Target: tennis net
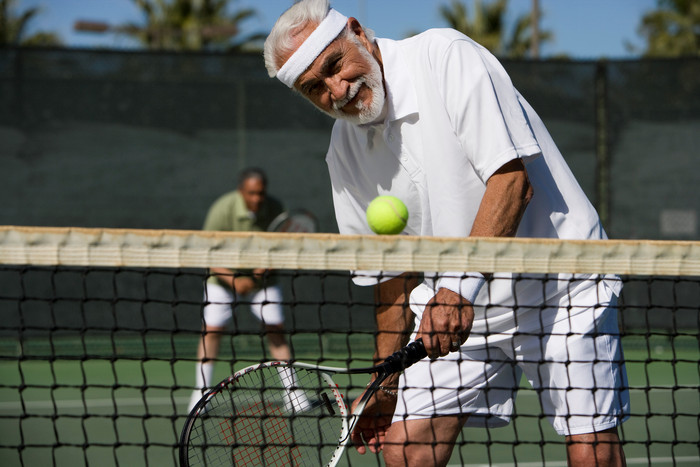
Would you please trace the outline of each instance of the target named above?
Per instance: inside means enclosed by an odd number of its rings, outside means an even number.
[[[371,287],[357,287],[352,281],[373,276],[369,271],[479,271],[493,274],[485,287],[492,291],[505,276],[514,287],[542,289],[566,283],[565,289],[574,290],[584,275],[618,275],[624,284],[618,305],[618,331],[623,344],[631,406],[630,418],[619,430],[628,463],[679,464],[700,462],[700,356],[698,335],[700,292],[700,243],[648,241],[564,241],[529,239],[461,239],[290,234],[18,227],[0,227],[0,459],[4,465],[176,465],[178,440],[195,382],[195,369],[205,296],[203,291],[211,268],[270,269],[264,280],[274,280],[282,291],[285,334],[293,359],[332,366],[371,366],[377,329],[374,314],[377,301]],[[497,429],[465,428],[458,438],[450,465],[488,464],[565,465],[565,440],[556,434],[540,404],[541,393],[522,380],[509,426]],[[271,359],[261,326],[246,309],[234,312],[232,324],[224,331],[213,380],[219,380],[250,364]],[[348,453],[339,465],[381,465],[378,457]],[[524,306],[494,298],[494,303],[484,303],[486,312]],[[360,394],[365,385],[347,388],[349,399]],[[533,311],[541,316],[545,307]]]

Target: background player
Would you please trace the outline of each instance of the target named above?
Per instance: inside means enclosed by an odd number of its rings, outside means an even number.
[[[212,384],[215,360],[218,355],[222,333],[232,317],[234,307],[242,303],[249,303],[251,311],[261,322],[265,329],[271,357],[275,360],[287,360],[291,357],[289,347],[283,332],[282,294],[267,270],[263,269],[233,271],[225,268],[211,268],[211,276],[206,283],[205,302],[203,313],[203,333],[198,347],[195,388],[189,406],[190,410],[200,398],[203,390]],[[274,198],[267,195],[267,177],[260,168],[247,168],[240,172],[237,189],[223,195],[215,201],[209,210],[204,225],[204,230],[215,231],[265,231],[273,219],[283,212],[282,204]]]

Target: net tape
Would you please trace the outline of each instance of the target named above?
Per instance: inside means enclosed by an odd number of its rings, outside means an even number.
[[[520,238],[454,238],[391,236],[353,236],[333,234],[301,234],[254,232],[209,232],[197,231],[66,228],[0,226],[0,264],[57,266],[166,267],[175,268],[206,267],[298,269],[303,270],[386,270],[439,271],[472,270],[484,272],[545,273],[580,273],[658,275],[700,275],[700,242],[685,241],[524,239]]]

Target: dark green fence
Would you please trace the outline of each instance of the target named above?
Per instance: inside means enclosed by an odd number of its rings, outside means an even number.
[[[267,77],[260,55],[207,55],[135,53],[103,51],[0,49],[0,194],[5,201],[0,208],[0,223],[5,224],[154,228],[199,228],[210,201],[233,187],[236,171],[253,163],[269,171],[272,191],[293,207],[308,207],[321,217],[323,230],[335,231],[324,157],[332,122],[278,82]],[[699,239],[698,224],[700,171],[695,167],[700,143],[700,59],[675,60],[574,62],[564,61],[503,61],[517,87],[539,112],[585,191],[598,207],[610,236],[616,238]]]
[[[325,159],[332,121],[266,74],[261,55],[178,54],[64,50],[4,49],[0,51],[0,200],[0,224],[55,226],[199,229],[209,206],[217,196],[234,188],[237,171],[247,165],[259,165],[269,172],[271,192],[292,208],[305,208],[317,213],[323,231],[336,231]],[[504,61],[516,86],[539,112],[586,193],[596,205],[612,238],[676,239],[699,240],[700,172],[697,166],[700,142],[700,59],[642,61]],[[697,326],[697,311],[691,308],[682,312],[684,326]],[[642,291],[627,299],[631,303],[645,303],[651,300]],[[698,291],[682,292],[692,303]],[[661,327],[666,319],[643,325]]]

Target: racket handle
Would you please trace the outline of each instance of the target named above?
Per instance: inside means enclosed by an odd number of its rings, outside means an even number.
[[[388,373],[395,373],[409,367],[427,356],[427,353],[421,338],[415,341],[410,343],[386,358],[382,364],[386,369]]]

